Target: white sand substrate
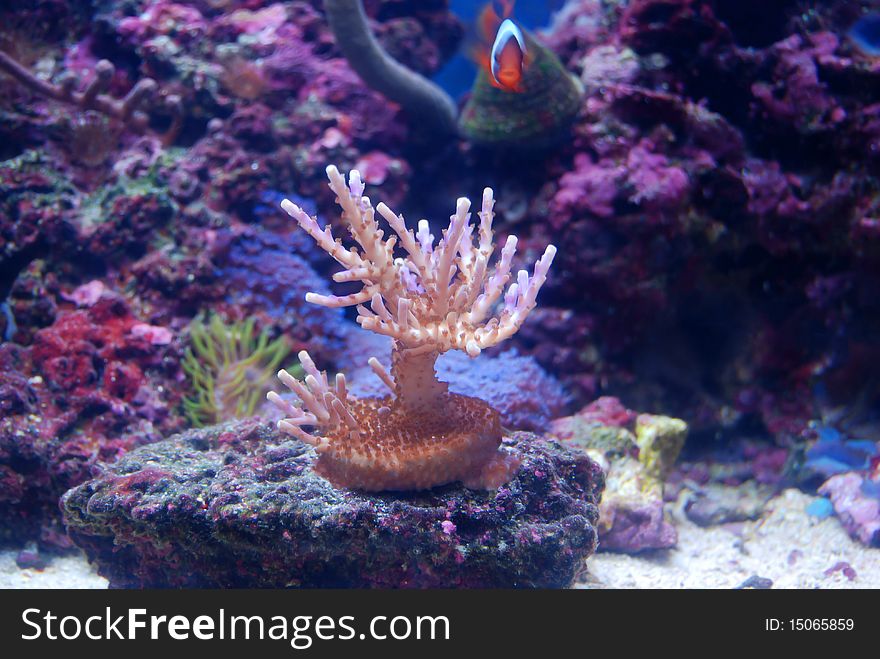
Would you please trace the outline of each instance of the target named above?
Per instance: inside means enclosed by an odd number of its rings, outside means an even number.
[[[679,535],[679,543],[676,549],[641,554],[636,556],[600,552],[588,560],[589,575],[577,588],[735,588],[753,576],[772,580],[774,588],[880,588],[880,549],[867,547],[851,539],[835,517],[818,519],[807,514],[805,509],[814,498],[795,489],[788,489],[768,502],[765,513],[759,520],[733,525],[702,528],[690,522],[679,512],[673,512]],[[832,570],[841,563],[846,563],[856,572],[852,581],[840,568]]]

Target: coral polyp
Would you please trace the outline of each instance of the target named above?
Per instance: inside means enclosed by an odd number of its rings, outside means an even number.
[[[91,110],[84,112],[73,112],[62,125],[61,132],[64,147],[72,161],[89,167],[97,167],[106,163],[111,154],[118,145],[121,129],[120,124],[100,113]]]
[[[232,57],[223,63],[223,72],[220,79],[223,86],[228,92],[241,99],[252,101],[261,97],[268,89],[268,83],[261,67],[257,64],[240,57]]]
[[[290,349],[283,336],[271,341],[267,330],[255,335],[255,318],[227,324],[217,315],[213,315],[207,323],[197,318],[190,327],[191,348],[187,350],[182,365],[190,380],[193,395],[183,400],[185,411],[193,425],[202,426],[253,415],[267,391],[275,371],[289,355]]]

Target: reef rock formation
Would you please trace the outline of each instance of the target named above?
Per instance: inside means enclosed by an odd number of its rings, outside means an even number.
[[[551,432],[566,445],[582,450],[599,462],[608,474],[606,492],[600,507],[601,518],[599,529],[602,549],[629,553],[674,547],[678,541],[677,531],[664,512],[664,483],[686,440],[687,426],[682,420],[661,416],[635,413],[627,409],[616,398],[602,397],[575,415],[558,419],[551,424]]]
[[[316,452],[305,443],[277,432],[271,425],[249,420],[193,430],[130,452],[93,480],[67,492],[62,503],[69,534],[115,587],[562,587],[570,585],[597,544],[596,523],[605,474],[584,454],[563,448],[558,442],[527,433],[514,433],[504,445],[519,452],[523,462],[514,479],[493,492],[471,490],[458,485],[405,494],[367,494],[338,489],[315,473]]]
[[[868,475],[855,472],[849,472],[833,476],[820,488],[819,492],[829,497],[833,505],[835,512],[850,535],[864,544],[870,546],[880,547],[880,478],[872,478]]]
[[[35,332],[31,345],[24,347],[11,342],[0,344],[0,543],[39,539],[41,548],[69,546],[58,521],[58,499],[67,489],[88,479],[97,462],[110,462],[136,444],[151,441],[182,428],[181,418],[173,413],[179,402],[179,396],[169,384],[168,363],[173,363],[178,341],[167,328],[150,325],[137,318],[123,298],[98,286],[85,286],[70,295],[85,309],[58,309],[54,323]]]

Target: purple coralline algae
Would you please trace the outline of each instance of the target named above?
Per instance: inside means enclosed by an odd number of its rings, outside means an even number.
[[[33,334],[31,345],[25,347],[9,342],[0,346],[0,529],[0,540],[37,538],[44,547],[63,547],[69,544],[58,524],[57,500],[64,491],[89,477],[95,464],[112,460],[139,443],[157,440],[165,433],[184,427],[175,409],[179,402],[170,373],[174,372],[176,341],[167,335],[167,328],[153,327],[135,318],[123,298],[108,292],[78,311],[62,306],[54,322]]]
[[[835,514],[852,537],[867,545],[880,547],[880,443],[873,440],[848,438],[845,434],[830,426],[821,426],[816,429],[817,439],[806,452],[805,471],[810,476],[820,476],[826,480],[817,491],[827,497]]]
[[[830,498],[836,514],[852,537],[869,546],[880,547],[880,478],[854,472],[849,472],[833,476],[821,486],[819,492]]]
[[[863,395],[876,407],[877,392],[866,387],[865,360],[876,360],[880,291],[877,159],[880,125],[876,101],[866,91],[880,82],[880,66],[843,36],[870,2],[776,3],[774,7],[704,0],[637,0],[622,4],[580,0],[568,2],[543,37],[584,84],[587,96],[568,142],[544,158],[526,185],[537,192],[516,217],[528,217],[527,229],[515,226],[521,242],[559,240],[561,274],[548,284],[544,305],[514,341],[522,353],[532,355],[565,383],[581,405],[602,394],[620,395],[636,407],[658,409],[688,420],[694,439],[759,430],[784,447],[809,438],[809,423]]]
[[[694,492],[683,512],[702,525],[754,517],[768,493],[793,482],[821,492],[852,536],[877,545],[877,364],[880,360],[880,109],[880,64],[862,32],[877,10],[871,0],[761,3],[756,0],[568,0],[551,26],[535,35],[584,86],[584,97],[566,140],[512,159],[453,136],[437,149],[421,144],[413,117],[363,84],[344,59],[317,0],[141,0],[82,2],[7,0],[0,16],[0,215],[0,541],[29,542],[22,564],[35,564],[31,548],[69,545],[58,521],[58,496],[102,470],[93,499],[122,519],[133,510],[155,526],[146,542],[127,526],[117,573],[96,512],[80,515],[81,488],[68,495],[68,517],[81,541],[120,585],[185,584],[185,573],[162,565],[163,550],[208,575],[202,583],[246,585],[264,569],[280,582],[283,560],[293,560],[303,576],[292,585],[356,583],[352,565],[374,565],[371,584],[434,585],[539,584],[515,575],[525,563],[489,575],[488,540],[517,537],[517,561],[554,553],[544,585],[565,583],[589,548],[594,527],[604,549],[626,551],[672,546],[677,540],[662,507],[686,488]],[[273,541],[287,542],[282,512],[262,506],[290,495],[307,517],[310,452],[265,430],[252,431],[270,443],[234,439],[250,430],[203,431],[155,448],[162,461],[178,450],[207,465],[202,477],[213,508],[205,513],[173,464],[151,473],[141,452],[112,467],[129,450],[187,428],[181,400],[187,384],[181,365],[193,319],[213,311],[230,323],[253,318],[257,329],[308,351],[332,370],[377,351],[342,312],[305,305],[304,292],[346,295],[346,284],[324,284],[334,266],[276,211],[282,192],[311,215],[336,217],[323,169],[330,163],[358,169],[391,207],[439,218],[450,200],[488,183],[499,191],[497,232],[519,236],[521,267],[550,242],[560,245],[555,272],[508,352],[474,361],[452,354],[437,364],[456,392],[490,399],[509,428],[581,441],[611,473],[602,523],[589,515],[571,538],[559,517],[548,523],[553,541],[542,545],[500,512],[522,503],[549,519],[557,495],[565,506],[598,505],[596,483],[577,503],[551,475],[519,475],[496,504],[454,488],[403,498],[315,490],[322,509],[344,511],[351,540],[361,519],[379,520],[393,530],[428,523],[421,541],[437,561],[475,561],[465,577],[414,562],[411,572],[382,564],[375,528],[351,564],[319,547],[301,561],[260,546],[241,550],[252,572],[235,581],[232,542],[209,545],[230,561],[212,573],[209,554],[162,545],[175,532],[157,498],[164,487],[196,529],[203,520],[244,535],[272,519]],[[397,61],[426,76],[435,74],[460,45],[465,31],[445,0],[365,0],[370,30]],[[614,399],[687,420],[690,460],[667,473],[643,463],[637,428],[657,423]],[[277,489],[272,469],[306,473],[288,493]],[[528,459],[569,464],[540,439]],[[249,499],[235,499],[228,483],[246,483]],[[444,496],[458,512],[454,518],[436,512]],[[369,387],[374,376],[353,375],[352,389]],[[733,485],[744,501],[730,502],[720,492]]]
[[[523,462],[514,479],[494,492],[476,491],[455,485],[414,493],[367,494],[335,488],[311,470],[316,455],[305,443],[282,436],[268,424],[247,420],[189,432],[131,451],[92,480],[69,491],[61,502],[70,535],[115,587],[562,587],[571,584],[596,546],[597,507],[605,479],[600,467],[584,455],[561,447],[557,442],[526,433],[515,433],[504,442],[522,452]]]
[[[813,439],[803,456],[801,477],[809,483],[822,483],[817,492],[827,498],[816,500],[807,512],[819,517],[826,517],[834,514],[853,538],[869,546],[880,546],[880,443],[872,439],[860,439],[851,437],[831,425],[814,424],[810,429]]]

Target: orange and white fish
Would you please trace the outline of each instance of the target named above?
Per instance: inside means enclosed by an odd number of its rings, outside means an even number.
[[[486,5],[477,22],[481,43],[473,52],[474,58],[487,73],[490,83],[497,88],[510,92],[523,92],[523,78],[532,59],[522,31],[512,19],[514,0],[496,0]]]
[[[522,91],[522,80],[528,52],[526,46],[525,39],[519,27],[509,18],[505,18],[499,27],[490,54],[490,70],[494,83],[500,88],[509,91],[518,92]]]

